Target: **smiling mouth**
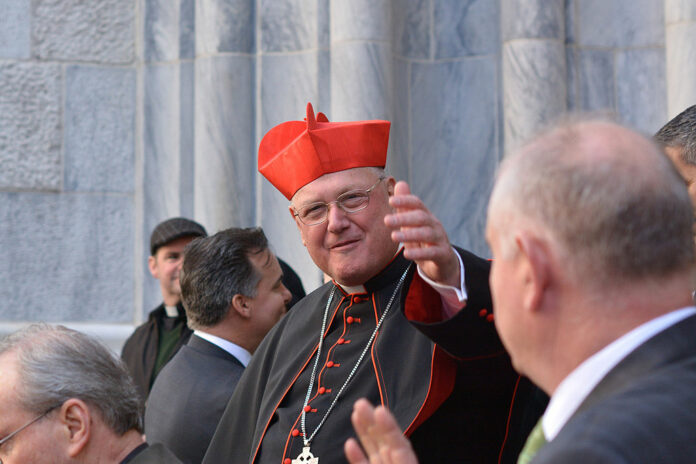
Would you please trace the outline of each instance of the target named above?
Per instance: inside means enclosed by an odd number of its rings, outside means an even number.
[[[345,248],[347,248],[359,242],[360,241],[356,239],[354,240],[347,240],[339,242],[330,247],[332,251],[333,250],[341,250]]]

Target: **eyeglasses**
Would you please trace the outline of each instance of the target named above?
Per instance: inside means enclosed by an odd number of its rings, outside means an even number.
[[[371,191],[386,177],[380,177],[372,186],[365,190],[359,189],[349,191],[338,196],[336,200],[329,202],[317,202],[309,204],[295,211],[294,215],[304,224],[310,226],[321,224],[327,219],[330,204],[334,203],[346,213],[354,213],[364,209],[368,206]]]
[[[57,405],[50,408],[43,413],[26,423],[0,440],[0,448],[7,442],[22,431],[43,418],[55,409],[62,405]],[[0,457],[0,464],[2,464],[2,460]]]

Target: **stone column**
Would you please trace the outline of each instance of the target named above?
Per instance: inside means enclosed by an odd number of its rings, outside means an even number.
[[[194,51],[193,46],[194,0],[145,0],[143,4],[144,15],[143,34],[143,119],[142,138],[143,154],[143,209],[141,229],[136,239],[143,244],[136,268],[140,270],[143,287],[143,310],[145,314],[161,301],[161,292],[157,281],[151,277],[145,264],[149,253],[149,237],[156,224],[170,217],[179,216],[200,220],[194,216],[192,191],[193,187],[194,164],[193,129]]]
[[[330,119],[345,121],[365,119],[390,119],[392,70],[392,62],[390,46],[391,28],[391,11],[390,2],[386,0],[332,0],[330,14],[331,46],[331,110],[328,115]]]
[[[210,233],[232,226],[250,226],[254,224],[255,186],[254,166],[255,140],[255,111],[254,106],[255,86],[255,30],[256,18],[254,0],[201,0],[195,2],[195,20],[196,54],[194,78],[195,82],[194,165],[194,214],[206,227]]]
[[[564,38],[564,0],[501,0],[503,46],[502,50],[503,76],[505,151],[509,152],[531,136],[543,126],[566,110],[566,72]]]
[[[686,108],[696,103],[696,0],[665,0],[665,17],[667,98],[668,120],[675,116]]]
[[[290,120],[300,120],[304,119],[307,102],[311,102],[317,112],[329,113],[330,105],[328,92],[329,76],[328,0],[262,0],[259,4],[259,60],[257,82],[260,88],[257,94],[257,125],[255,149],[252,158],[253,167],[256,172],[258,144],[265,133],[279,123]],[[288,263],[300,275],[307,290],[315,288],[321,281],[321,274],[313,263],[302,243],[298,230],[288,210],[289,201],[264,178],[256,173],[259,203],[257,207],[257,221],[263,228],[277,255]]]

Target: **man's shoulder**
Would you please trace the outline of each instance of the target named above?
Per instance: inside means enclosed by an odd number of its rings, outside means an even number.
[[[129,461],[129,464],[182,464],[180,460],[168,449],[163,445],[158,443],[150,445],[141,452],[136,455],[133,459]]]
[[[123,351],[125,352],[132,348],[134,344],[139,344],[143,338],[149,337],[156,325],[157,319],[160,313],[164,313],[163,303],[149,313],[147,320],[135,328],[132,334],[125,340]]]
[[[607,396],[586,409],[579,412],[571,419],[539,457],[549,456],[540,462],[580,462],[580,456],[614,456],[612,461],[599,460],[590,462],[628,462],[632,463],[653,462],[696,462],[696,443],[693,439],[693,431],[696,427],[696,376],[695,361],[693,357],[688,365],[675,365],[670,368],[660,369],[628,382],[626,388]],[[575,455],[579,456],[577,461],[571,458]]]

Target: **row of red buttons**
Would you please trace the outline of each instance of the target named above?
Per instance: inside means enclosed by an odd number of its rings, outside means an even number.
[[[493,322],[494,320],[494,316],[491,312],[490,314],[487,309],[481,309],[479,312],[479,317],[485,317],[488,322]]]

